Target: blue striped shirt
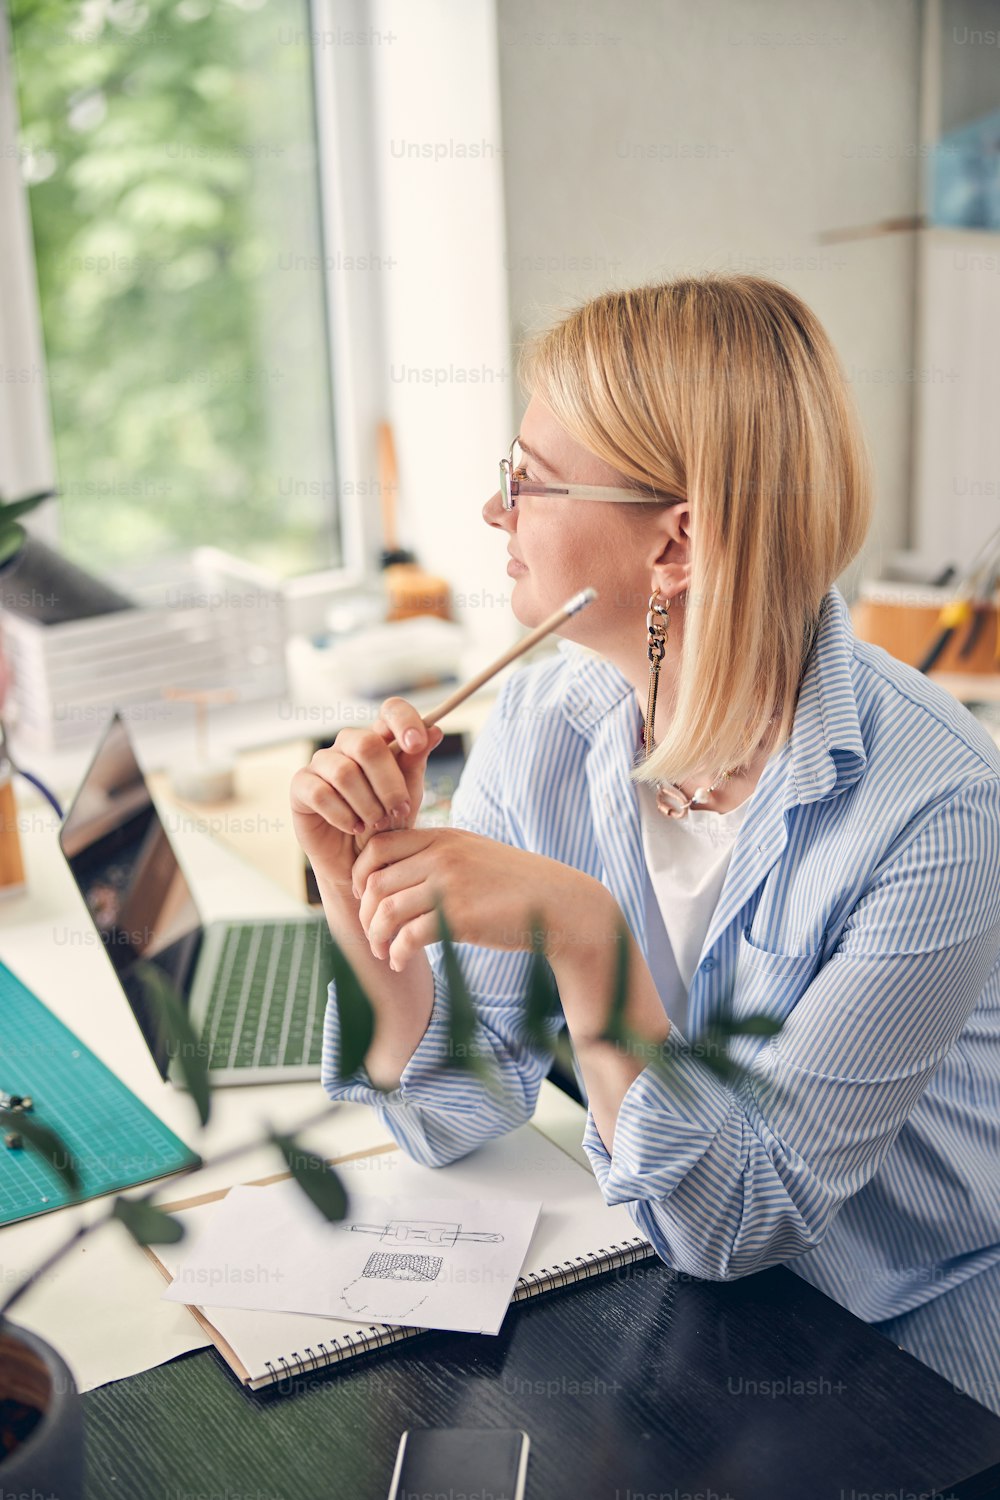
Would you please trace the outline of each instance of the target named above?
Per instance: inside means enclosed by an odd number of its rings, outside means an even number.
[[[1000,1261],[1000,753],[986,730],[939,685],[854,635],[845,598],[834,585],[824,597],[820,625],[803,674],[791,737],[768,761],[751,798],[690,988],[687,1033],[694,1040],[715,1012],[765,1012],[784,1021],[779,1037],[736,1043],[732,1056],[753,1072],[733,1090],[690,1056],[676,1027],[666,1043],[677,1068],[667,1079],[647,1067],[623,1096],[610,1155],[588,1110],[583,1143],[607,1204],[624,1204],[665,1263],[697,1277],[728,1280],[782,1262],[870,1323],[908,1312]],[[627,779],[640,743],[641,713],[635,692],[619,668],[563,640],[554,656],[510,675],[472,748],[453,803],[453,824],[581,869],[608,886],[647,960],[645,867],[636,788]],[[549,1057],[519,1040],[518,1017],[530,955],[458,944],[457,951],[503,1086],[495,1096],[473,1077],[446,1067],[447,1020],[441,944],[427,947],[435,982],[429,1026],[390,1094],[374,1091],[364,1069],[339,1082],[337,1008],[327,1003],[322,1083],[332,1098],[368,1101],[405,1151],[424,1164],[442,1165],[530,1118]]]

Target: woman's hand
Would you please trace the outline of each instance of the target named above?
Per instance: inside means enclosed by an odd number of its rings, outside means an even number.
[[[400,828],[411,826],[421,805],[427,757],[441,741],[444,731],[436,725],[427,730],[414,706],[398,696],[382,703],[380,715],[368,729],[341,729],[332,746],[315,752],[308,766],[297,772],[291,783],[290,797],[295,835],[309,859],[319,882],[349,885],[352,865],[358,854],[355,837],[389,822]],[[394,738],[402,748],[398,756],[392,753],[388,742]],[[410,747],[406,735],[415,733],[418,742]]]
[[[531,916],[538,915],[546,934],[545,951],[550,960],[594,939],[595,931],[607,932],[611,908],[618,909],[610,892],[598,881],[562,863],[465,830],[435,827],[375,833],[352,867],[355,890],[360,898],[359,917],[375,957],[389,960],[392,969],[401,970],[415,951],[441,939],[434,899],[441,901],[453,941],[504,950],[531,950]]]

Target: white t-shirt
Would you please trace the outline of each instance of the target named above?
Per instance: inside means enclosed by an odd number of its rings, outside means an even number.
[[[688,993],[719,897],[740,825],[744,819],[751,797],[725,814],[691,808],[684,819],[669,818],[657,809],[655,787],[637,782],[642,833],[647,868],[646,914],[650,970],[669,1018],[683,1034],[687,1020]]]

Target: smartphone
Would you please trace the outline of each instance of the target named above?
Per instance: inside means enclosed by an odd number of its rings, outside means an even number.
[[[495,1500],[523,1500],[530,1440],[524,1430],[489,1428],[419,1428],[404,1431],[400,1440],[388,1500],[421,1500],[429,1494],[479,1494]]]

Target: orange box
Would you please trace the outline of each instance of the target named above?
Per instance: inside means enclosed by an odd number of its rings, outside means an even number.
[[[862,584],[858,598],[851,608],[852,623],[859,638],[882,647],[900,660],[915,667],[926,655],[938,635],[940,611],[955,598],[950,589],[899,583],[874,582]],[[995,674],[1000,672],[1000,658],[998,654],[998,610],[992,603],[971,654],[963,658],[959,653],[969,630],[969,621],[960,624],[928,676],[934,677],[937,673],[964,673]]]

